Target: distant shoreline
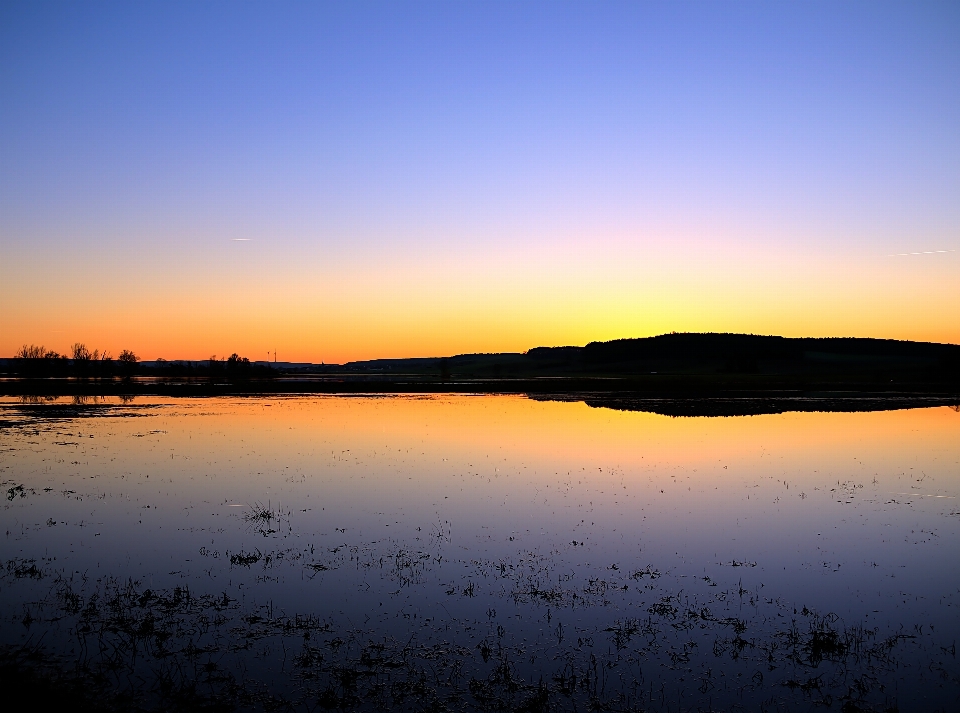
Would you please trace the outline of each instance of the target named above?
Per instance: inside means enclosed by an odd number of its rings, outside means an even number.
[[[927,384],[879,384],[864,382],[821,381],[789,384],[780,379],[742,378],[673,377],[666,375],[658,379],[566,378],[498,380],[376,380],[364,378],[282,378],[232,383],[208,379],[167,379],[143,378],[102,380],[66,379],[20,379],[0,378],[0,396],[18,398],[23,406],[58,409],[60,398],[74,398],[73,406],[96,406],[100,398],[113,397],[125,400],[154,397],[169,398],[340,396],[348,397],[458,394],[467,395],[517,395],[539,401],[582,402],[592,407],[626,411],[640,411],[672,416],[741,416],[795,412],[866,412],[947,406],[960,412],[960,392]]]
[[[524,353],[464,354],[448,357],[376,360],[338,365],[253,362],[234,354],[228,360],[139,362],[131,351],[124,362],[41,357],[0,360],[0,396],[94,396],[105,395],[208,396],[285,394],[432,393],[521,394],[564,399],[584,393],[608,400],[669,399],[692,401],[710,399],[804,400],[802,405],[815,402],[824,394],[897,403],[906,398],[934,399],[945,405],[960,403],[960,345],[864,338],[791,338],[745,334],[673,333],[654,337],[590,343],[582,347],[537,347]],[[24,355],[44,349],[24,347]]]

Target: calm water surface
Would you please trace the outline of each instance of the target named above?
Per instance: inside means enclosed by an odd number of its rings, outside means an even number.
[[[120,689],[140,680],[155,702],[165,688],[147,685],[156,674],[243,707],[282,701],[301,708],[397,708],[717,710],[957,710],[960,702],[956,641],[960,636],[960,413],[948,408],[862,413],[802,413],[732,418],[673,418],[513,396],[440,396],[94,400],[90,402],[0,400],[0,479],[4,483],[0,638],[3,644],[39,646],[65,664],[104,674]]]

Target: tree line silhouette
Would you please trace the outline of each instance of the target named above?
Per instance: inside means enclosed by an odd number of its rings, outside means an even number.
[[[208,360],[199,361],[169,360],[158,358],[151,367],[141,367],[141,372],[147,375],[151,375],[175,377],[199,377],[222,378],[232,381],[254,378],[269,378],[279,374],[276,370],[262,364],[255,364],[246,357],[239,356],[236,352],[222,359],[213,354]]]
[[[28,378],[49,378],[112,379],[116,378],[129,379],[135,376],[208,377],[219,377],[231,380],[273,376],[276,372],[269,367],[252,363],[248,358],[234,353],[225,358],[217,358],[215,354],[207,360],[199,361],[167,360],[160,358],[148,365],[142,364],[140,357],[131,350],[123,349],[115,359],[107,350],[91,349],[79,342],[72,345],[68,354],[63,354],[40,345],[23,345],[8,365],[8,371],[17,376]]]
[[[69,354],[63,354],[40,345],[23,345],[13,358],[12,371],[19,376],[39,378],[50,377],[111,378],[118,376],[129,378],[135,374],[140,359],[133,351],[124,349],[115,360],[108,351],[91,350],[83,343],[78,342],[71,346]]]

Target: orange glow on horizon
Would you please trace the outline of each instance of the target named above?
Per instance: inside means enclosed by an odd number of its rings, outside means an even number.
[[[955,266],[960,254],[927,260],[875,257],[868,261],[847,254],[824,259],[797,251],[757,255],[749,245],[741,245],[732,258],[719,243],[691,256],[678,249],[645,255],[639,248],[612,242],[607,249],[568,243],[561,253],[544,255],[524,249],[496,254],[464,253],[451,256],[385,258],[370,265],[324,267],[309,253],[291,267],[277,265],[269,251],[240,242],[242,252],[211,273],[198,264],[181,268],[175,283],[161,266],[115,276],[94,285],[62,264],[46,265],[46,256],[34,256],[37,270],[52,271],[58,290],[29,299],[31,270],[10,272],[0,288],[0,356],[11,356],[24,344],[40,344],[63,353],[76,341],[114,354],[130,348],[144,359],[201,359],[238,353],[256,361],[276,357],[280,361],[341,363],[364,359],[439,356],[467,353],[520,352],[539,346],[582,345],[589,342],[679,332],[733,332],[802,337],[850,336],[960,343],[960,303],[954,296]]]

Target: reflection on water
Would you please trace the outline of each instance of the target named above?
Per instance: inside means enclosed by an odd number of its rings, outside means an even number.
[[[165,684],[137,691],[159,706],[165,691],[184,690],[254,707],[279,698],[304,707],[508,708],[747,709],[808,707],[818,703],[857,709],[946,710],[956,707],[960,688],[954,644],[960,633],[960,573],[955,565],[960,537],[960,416],[949,407],[868,413],[795,413],[734,418],[680,418],[515,397],[461,396],[321,397],[0,402],[0,477],[4,494],[0,640],[7,645],[42,642],[45,651],[123,687],[157,678]]]
[[[641,411],[672,416],[744,416],[793,412],[860,412],[924,408],[944,406],[960,412],[957,396],[943,396],[916,394],[823,393],[816,395],[805,394],[789,395],[738,396],[704,396],[685,398],[630,397],[597,394],[585,396],[534,396],[539,399],[571,401],[582,400],[590,406],[630,411]]]

